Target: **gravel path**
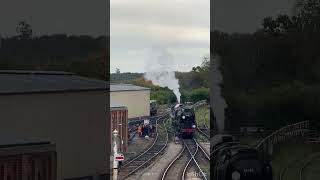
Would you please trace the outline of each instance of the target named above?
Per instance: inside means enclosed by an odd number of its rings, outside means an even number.
[[[198,143],[202,146],[200,147],[203,147],[207,154],[210,154],[210,143],[208,142],[200,142]]]
[[[190,166],[187,170],[186,174],[186,178],[184,179],[189,180],[202,180],[201,176],[202,176],[201,174],[194,164],[195,163],[191,163],[189,166]]]
[[[153,138],[146,139],[137,135],[132,139],[132,142],[128,145],[128,149],[126,153],[124,153],[125,155],[125,161],[127,161],[138,155],[144,151],[149,147],[151,146],[154,140]]]

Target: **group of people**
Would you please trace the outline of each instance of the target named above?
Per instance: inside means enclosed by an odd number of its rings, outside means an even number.
[[[154,131],[154,127],[152,125],[148,124],[142,124],[144,125],[139,125],[138,128],[138,133],[139,137],[143,137],[147,136],[152,137],[152,135]]]

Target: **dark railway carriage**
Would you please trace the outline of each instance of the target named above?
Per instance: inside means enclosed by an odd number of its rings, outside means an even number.
[[[150,100],[150,115],[153,116],[157,115],[157,111],[158,107],[156,100]]]
[[[172,123],[175,130],[178,135],[183,137],[184,138],[188,137],[192,137],[196,127],[195,116],[194,110],[193,110],[192,106],[185,106],[181,104],[178,104],[173,107],[172,108],[171,115],[172,119]]]

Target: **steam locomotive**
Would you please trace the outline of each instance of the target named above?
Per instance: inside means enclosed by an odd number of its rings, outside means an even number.
[[[241,145],[235,141],[231,135],[222,135],[220,134],[215,136],[211,139],[212,155],[214,167],[213,166],[214,174],[214,179],[219,180],[272,180],[272,168],[269,162],[265,159],[260,156],[256,149],[245,145]]]
[[[176,106],[172,106],[171,110],[172,124],[176,134],[181,137],[184,138],[192,138],[196,127],[195,116],[195,114],[192,106],[179,104],[174,105]]]

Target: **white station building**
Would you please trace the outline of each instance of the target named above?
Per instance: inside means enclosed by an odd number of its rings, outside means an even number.
[[[110,84],[110,105],[111,107],[115,107],[126,106],[128,109],[128,119],[135,119],[149,117],[150,115],[150,88],[143,87],[137,86],[130,84]]]

